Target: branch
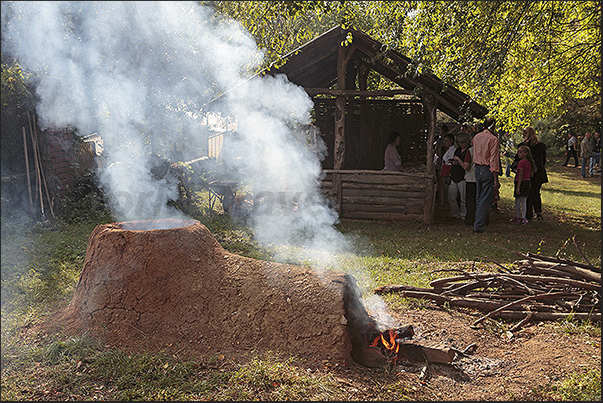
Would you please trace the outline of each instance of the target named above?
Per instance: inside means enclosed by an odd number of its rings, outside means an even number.
[[[558,293],[548,293],[529,296],[509,303],[488,313],[488,314],[483,316],[474,322],[470,327],[474,327],[486,319],[491,317],[499,312],[509,308],[513,306],[518,305],[526,301],[538,299],[544,299],[554,297],[558,297],[571,296],[575,294],[563,292]]]
[[[561,259],[544,256],[539,255],[528,252],[527,255],[520,254],[520,256],[531,258],[536,258],[540,260],[559,263],[562,263],[591,270],[600,273],[601,269],[598,267],[591,265],[584,264],[566,259]]]
[[[572,238],[573,243],[576,248],[583,258],[587,263],[587,264],[592,265],[588,259],[584,254],[580,248],[579,247],[576,241],[576,237],[575,234]]]

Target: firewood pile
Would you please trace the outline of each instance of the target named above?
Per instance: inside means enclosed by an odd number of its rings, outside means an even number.
[[[378,287],[372,291],[377,294],[396,292],[405,297],[430,300],[439,305],[474,309],[485,313],[470,326],[475,327],[488,318],[519,320],[509,331],[515,331],[530,321],[557,320],[570,316],[576,319],[600,322],[601,318],[600,300],[601,274],[600,268],[592,265],[530,253],[526,254],[518,254],[524,258],[513,263],[516,268],[510,269],[498,264],[499,272],[489,272],[479,273],[456,269],[459,275],[433,280],[430,284],[432,288],[422,288],[403,285],[389,285]]]

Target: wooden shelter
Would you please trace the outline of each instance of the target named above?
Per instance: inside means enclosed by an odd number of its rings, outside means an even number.
[[[360,31],[350,28],[335,27],[287,55],[283,65],[267,69],[263,74],[275,75],[285,74],[291,82],[301,86],[314,99],[316,123],[327,146],[329,156],[322,162],[325,175],[322,184],[323,192],[333,199],[342,218],[407,220],[418,219],[432,225],[434,219],[435,183],[434,151],[432,145],[435,139],[437,109],[458,121],[468,117],[483,118],[488,111],[461,91],[446,85],[435,75],[426,73],[415,76],[410,72],[411,60]],[[424,168],[411,172],[382,172],[384,151],[387,145],[387,135],[390,130],[398,130],[403,137],[399,151],[404,161],[425,163]],[[369,74],[373,71],[399,85],[400,89],[373,91],[367,90]],[[393,97],[406,94],[404,99]]]

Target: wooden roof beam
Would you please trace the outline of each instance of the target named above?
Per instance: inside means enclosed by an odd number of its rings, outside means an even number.
[[[373,69],[403,87],[411,87],[415,88],[419,86],[427,93],[434,97],[437,100],[439,108],[457,120],[461,113],[456,106],[452,104],[447,100],[430,88],[412,79],[404,78],[403,74],[396,69],[393,68],[382,63],[375,63],[372,67]]]
[[[307,93],[312,96],[322,94],[338,96],[342,95],[347,96],[364,96],[368,97],[375,96],[385,96],[392,97],[396,95],[413,95],[413,91],[404,89],[384,90],[378,90],[374,91],[366,90],[346,90],[323,88],[304,88]]]

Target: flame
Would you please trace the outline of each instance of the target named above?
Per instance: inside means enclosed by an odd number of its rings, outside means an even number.
[[[369,346],[372,347],[377,347],[381,341],[381,345],[390,352],[397,354],[399,351],[400,347],[398,343],[396,343],[396,332],[394,329],[390,329],[385,332],[380,333]]]

